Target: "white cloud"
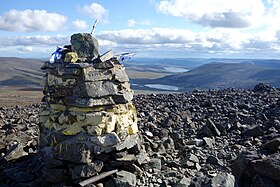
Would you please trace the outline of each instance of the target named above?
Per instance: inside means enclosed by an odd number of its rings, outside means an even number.
[[[101,48],[101,53],[102,53],[112,48],[117,53],[121,51],[136,52],[143,54],[155,53],[165,55],[172,53],[172,54],[176,54],[180,57],[187,55],[193,54],[196,56],[202,56],[206,54],[211,55],[215,55],[215,57],[225,57],[234,54],[232,57],[242,57],[243,54],[253,57],[263,57],[270,58],[269,53],[272,57],[276,57],[272,55],[279,54],[280,44],[280,32],[273,32],[269,30],[257,33],[246,33],[239,30],[232,29],[218,28],[210,29],[206,31],[196,32],[185,29],[163,28],[153,28],[151,29],[131,29],[107,31],[103,31],[96,34],[98,40]],[[53,52],[57,45],[63,46],[64,45],[70,44],[70,36],[66,35],[35,35],[32,36],[0,37],[0,54],[7,48],[13,48],[23,52],[23,51],[27,52],[33,50],[32,53],[37,53],[39,49],[43,49],[49,53]]]
[[[97,36],[99,38],[108,40],[113,41],[120,44],[156,44],[177,43],[182,43],[193,40],[196,34],[193,32],[189,30],[178,29],[164,28],[154,28],[152,29],[129,29],[114,31],[104,31],[100,32]]]
[[[25,53],[31,53],[31,52],[35,55],[39,53],[42,55],[50,55],[56,48],[56,46],[60,46],[69,45],[70,43],[70,36],[66,35],[37,35],[33,36],[27,36],[5,37],[0,37],[0,56],[7,55],[7,51],[11,52],[12,50],[14,54],[19,53],[21,54]],[[101,53],[102,52],[104,52],[108,50],[118,46],[119,45],[115,42],[108,40],[106,40],[98,39],[99,44]]]
[[[129,19],[127,22],[128,27],[134,27],[135,26],[137,22],[133,19]]]
[[[222,28],[211,29],[207,31],[198,33],[184,29],[162,28],[154,28],[152,29],[130,29],[110,31],[104,31],[97,34],[97,37],[103,40],[107,40],[116,43],[118,47],[128,50],[138,51],[142,53],[146,51],[156,51],[161,52],[169,50],[187,54],[192,53],[200,54],[211,53],[228,55],[228,53],[237,54],[247,53],[255,56],[256,51],[271,53],[277,52],[280,47],[280,38],[277,38],[277,32],[273,34],[274,36],[264,38],[265,32],[252,34],[253,33],[245,33],[238,30],[226,29]]]
[[[29,31],[46,31],[44,32],[61,30],[61,29],[65,24],[67,21],[67,17],[64,16],[56,13],[50,13],[45,10],[20,10],[12,9],[0,16],[0,30],[11,31],[18,31],[22,32]]]
[[[33,36],[24,36],[6,37],[0,37],[0,47],[11,46],[52,46],[68,44],[70,43],[70,39],[69,36],[59,35],[54,36],[48,35],[37,35]]]
[[[19,50],[21,53],[29,53],[33,51],[33,47],[31,46],[27,46],[23,47],[20,47]]]
[[[204,26],[216,27],[235,28],[243,28],[258,25],[263,22],[263,17],[266,10],[265,6],[261,0],[161,0],[157,5],[157,9],[161,12],[166,14],[170,14],[177,17],[182,17],[190,21],[200,24]]]
[[[107,22],[106,21],[106,17],[108,13],[108,10],[107,10],[101,5],[97,3],[91,3],[93,4],[83,6],[80,11],[86,15],[91,18],[96,19],[103,21]]]
[[[82,30],[84,30],[88,28],[87,22],[84,20],[76,19],[78,20],[73,21],[72,23],[75,29]]]
[[[133,19],[129,19],[127,22],[128,27],[135,27],[136,25],[143,26],[149,26],[151,24],[151,20],[147,19],[141,20],[142,21],[137,21]]]

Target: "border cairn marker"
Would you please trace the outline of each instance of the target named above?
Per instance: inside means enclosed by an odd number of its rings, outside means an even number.
[[[111,186],[136,186],[136,177],[143,172],[139,166],[144,162],[147,157],[145,152],[141,145],[138,131],[136,110],[132,102],[133,96],[133,92],[130,88],[129,80],[124,67],[113,53],[109,51],[102,55],[99,54],[99,45],[97,39],[89,33],[79,33],[71,35],[71,45],[59,47],[52,56],[50,62],[46,62],[42,68],[46,73],[42,82],[44,86],[44,95],[45,107],[40,110],[40,131],[39,138],[40,154],[43,161],[42,174],[44,178],[44,182],[46,186],[92,186],[96,185]]]

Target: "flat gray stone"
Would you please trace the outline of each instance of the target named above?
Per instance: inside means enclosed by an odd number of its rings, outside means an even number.
[[[81,142],[76,142],[69,140],[70,141],[67,140],[60,143],[55,146],[53,151],[53,155],[55,159],[59,159],[67,161],[74,163],[90,163],[92,160],[93,156],[92,151],[85,143]]]
[[[147,170],[151,169],[155,169],[160,171],[161,169],[161,159],[159,158],[152,158],[152,160],[151,158],[149,162],[148,160],[148,163],[144,165],[145,169]]]
[[[70,97],[66,97],[65,100],[66,105],[70,106],[83,107],[91,107],[98,106],[109,105],[113,105],[115,104],[114,100],[110,97],[98,98],[92,99],[94,98],[83,98],[79,97],[69,96]]]
[[[54,75],[59,76],[67,76],[71,75],[75,76],[80,75],[81,71],[81,69],[79,68],[74,68],[76,67],[70,68],[66,68],[64,65],[63,63],[63,65],[56,63],[56,65],[52,66],[55,68],[53,69],[48,70],[48,72]]]
[[[179,187],[189,187],[191,184],[191,178],[182,177],[184,178],[180,179],[176,186]]]
[[[135,175],[132,173],[122,170],[122,171],[117,172],[116,174],[117,176],[113,178],[115,183],[115,187],[132,187],[136,186],[136,175]]]
[[[106,96],[113,95],[117,94],[118,90],[116,85],[112,82],[108,81],[99,81],[97,82],[84,82],[81,84],[74,88],[74,94],[79,97],[85,97],[98,98]]]
[[[215,139],[209,138],[207,137],[203,137],[203,140],[205,143],[209,148],[213,148],[213,147],[215,143]]]
[[[209,187],[216,187],[220,186],[229,187],[236,187],[237,185],[235,179],[236,178],[232,175],[228,173],[218,173],[216,176],[211,179],[211,183],[210,183]]]
[[[71,178],[74,179],[83,178],[87,178],[95,175],[99,173],[101,170],[103,166],[103,162],[98,160],[96,160],[91,163],[79,165],[75,165],[72,167],[70,169]]]
[[[124,148],[128,149],[132,148],[134,146],[139,143],[140,139],[139,141],[139,137],[138,134],[134,134],[132,135],[128,135],[124,140],[123,139],[121,143],[116,146],[116,150],[120,151],[121,150],[126,149]]]
[[[63,182],[69,179],[69,176],[67,175],[67,171],[66,169],[50,168],[52,169],[44,167],[41,171],[42,171],[42,174],[46,181],[53,183],[58,183]]]
[[[115,80],[119,82],[128,82],[129,80],[128,76],[125,71],[125,68],[124,67],[120,67],[118,68],[112,68],[111,70],[114,77],[114,81]]]
[[[93,67],[90,67],[82,69],[82,77],[84,81],[90,81],[94,82],[97,81],[112,80],[113,75],[111,71],[108,69],[94,69]]]
[[[211,137],[218,136],[222,135],[221,134],[220,132],[214,123],[211,119],[208,119],[205,126],[198,132],[199,135]]]
[[[121,141],[118,136],[115,132],[113,132],[111,133],[105,134],[101,136],[92,136],[90,139],[90,141],[97,145],[105,147],[114,146],[121,142]]]
[[[276,154],[269,155],[268,158],[264,159],[259,159],[252,161],[252,164],[254,168],[258,173],[271,179],[279,181],[280,177],[280,154],[278,153],[274,153]]]
[[[274,152],[276,152],[280,150],[280,138],[276,138],[266,143],[264,146],[265,147],[271,151]]]
[[[17,159],[23,156],[28,155],[28,153],[23,150],[24,146],[23,144],[19,142],[19,143],[13,145],[10,149],[6,154],[4,157],[7,161],[8,161],[12,160]]]
[[[77,68],[82,69],[83,68],[92,67],[93,65],[93,64],[85,62],[80,62],[82,63],[66,63],[65,66],[67,68]]]
[[[93,67],[97,69],[109,69],[114,67],[114,62],[110,60],[103,62],[97,62],[99,61],[93,62]]]
[[[115,101],[116,104],[124,104],[130,102],[133,98],[133,92],[131,91],[130,91],[123,93],[119,93],[115,95],[112,96],[114,101]]]
[[[264,131],[258,126],[255,126],[251,127],[247,129],[242,132],[242,135],[252,137],[262,136],[264,133]]]

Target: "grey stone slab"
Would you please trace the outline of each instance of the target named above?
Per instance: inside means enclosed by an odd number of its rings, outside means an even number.
[[[96,81],[111,80],[113,76],[110,70],[108,69],[95,69],[92,67],[87,67],[89,68],[85,68],[81,71],[83,72],[82,77],[84,81],[91,81],[95,82]]]
[[[93,62],[93,67],[97,69],[109,69],[114,67],[114,62],[110,60],[103,62],[99,62],[97,61]]]
[[[122,170],[122,171],[117,172],[116,174],[117,176],[113,178],[115,182],[115,186],[118,187],[132,187],[136,186],[136,175],[132,173]]]
[[[117,68],[113,68],[111,69],[112,73],[114,76],[114,80],[118,81],[119,82],[128,82],[129,80],[128,76],[125,71],[125,68],[124,67],[121,67]]]
[[[48,74],[47,79],[48,86],[52,86],[57,88],[66,87],[70,88],[75,86],[77,84],[77,80],[74,78],[59,77],[51,74]]]
[[[209,186],[212,187],[223,186],[230,187],[234,187],[238,186],[236,184],[235,177],[232,175],[228,173],[218,173],[216,176],[211,179],[211,182]]]
[[[93,176],[100,172],[103,166],[103,162],[98,160],[96,160],[91,163],[78,165],[74,165],[74,166],[70,168],[70,172],[71,176],[72,179],[85,178]]]
[[[70,140],[66,140],[56,145],[53,151],[54,158],[63,160],[68,161],[74,163],[90,163],[92,159],[93,156],[92,151],[85,143],[81,142],[75,142]]]
[[[118,90],[116,85],[112,82],[106,81],[100,81],[96,82],[85,82],[79,85],[79,87],[74,88],[74,92],[75,96],[81,97],[85,97],[98,98],[105,96],[113,95],[117,94]]]
[[[65,100],[66,105],[80,107],[90,107],[99,106],[110,105],[114,105],[115,103],[112,97],[98,98],[92,99],[94,98],[83,98],[79,97],[69,96],[70,97],[66,97]]]
[[[130,102],[133,98],[133,92],[126,92],[122,94],[119,93],[115,95],[112,96],[116,104],[124,104]]]
[[[139,137],[138,134],[132,134],[134,135],[130,135],[125,138],[121,143],[116,146],[116,150],[122,150],[126,148],[126,149],[130,149],[131,148],[137,144],[138,144],[140,140],[139,141]]]
[[[73,89],[71,88],[55,88],[54,91],[54,96],[57,97],[64,97],[73,95]]]
[[[105,134],[102,136],[92,136],[90,139],[94,144],[105,147],[114,146],[121,142],[121,141],[116,133],[112,132],[112,133]]]
[[[68,68],[79,68],[80,69],[90,67],[94,65],[91,63],[84,62],[82,63],[71,63],[65,64],[65,67]]]
[[[57,183],[62,182],[69,179],[67,174],[67,170],[65,169],[52,168],[52,169],[44,167],[41,171],[42,171],[42,174],[46,181],[53,183]]]

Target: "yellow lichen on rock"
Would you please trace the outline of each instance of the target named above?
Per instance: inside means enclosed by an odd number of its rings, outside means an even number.
[[[73,63],[77,62],[78,60],[78,56],[76,52],[69,52],[67,53],[66,53],[65,57],[64,62]]]
[[[58,111],[62,111],[66,110],[66,106],[61,104],[50,104],[50,107],[54,110]]]
[[[128,132],[130,135],[138,133],[139,129],[138,128],[137,123],[132,123],[128,128]]]

